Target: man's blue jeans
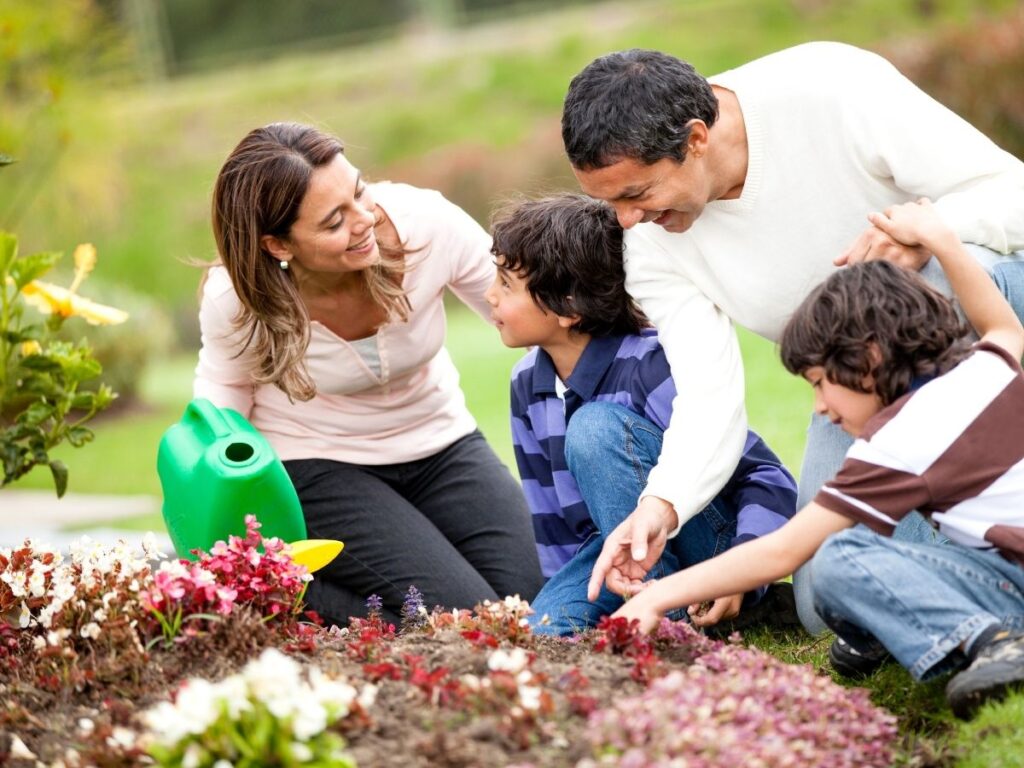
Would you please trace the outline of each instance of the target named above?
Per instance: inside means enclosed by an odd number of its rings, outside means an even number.
[[[798,487],[798,510],[802,508],[813,499],[822,485],[837,474],[853,438],[822,416],[814,415],[808,428],[806,446]],[[993,279],[1020,318],[1024,319],[1024,251],[1004,256],[984,247],[966,244],[967,249],[992,275]],[[798,614],[805,629],[812,634],[819,634],[828,628],[814,610],[811,590],[813,562],[805,565],[794,574],[794,593]],[[945,541],[919,514],[915,513],[905,518],[896,529],[895,538],[902,541],[932,542]],[[921,275],[933,286],[948,296],[952,294],[951,287],[934,257],[921,271]]]
[[[594,566],[607,536],[633,511],[646,484],[649,471],[657,461],[662,447],[662,430],[648,420],[622,406],[591,401],[573,413],[568,426],[565,441],[566,462],[597,529],[579,548],[573,558],[551,577],[532,603],[535,613],[530,619],[536,633],[570,635],[594,626],[601,616],[613,613],[624,601],[603,587],[598,599],[592,603],[587,600],[587,586]],[[668,542],[663,556],[650,572],[647,578],[659,578],[715,556],[729,547],[736,530],[736,516],[727,517],[713,502],[685,524],[677,537]],[[550,623],[538,623],[546,613]]]
[[[969,645],[984,629],[996,623],[1007,628],[1024,629],[1024,569],[1000,556],[995,550],[975,550],[952,542],[931,544],[896,540],[876,534],[861,525],[831,536],[812,559],[814,606],[827,625],[856,649],[864,652],[874,650],[880,642],[918,681],[961,666],[966,658],[957,650],[963,642]]]

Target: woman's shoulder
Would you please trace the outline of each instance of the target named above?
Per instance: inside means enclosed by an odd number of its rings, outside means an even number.
[[[429,215],[429,211],[453,205],[438,191],[431,189],[414,186],[410,184],[385,180],[372,183],[371,188],[375,198],[385,209],[390,217],[416,216]]]
[[[228,317],[234,317],[240,305],[240,301],[234,288],[228,271],[224,266],[218,264],[207,269],[202,285],[201,296],[202,310],[216,308],[219,314]]]

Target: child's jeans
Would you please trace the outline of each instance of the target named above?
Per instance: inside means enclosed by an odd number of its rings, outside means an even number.
[[[1024,568],[1003,558],[995,549],[977,550],[953,543],[926,543],[902,541],[878,535],[861,525],[831,536],[813,557],[811,570],[814,607],[828,626],[857,650],[868,652],[881,643],[918,681],[961,666],[966,659],[957,649],[964,643],[969,645],[983,629],[996,623],[1007,628],[1024,629]]]
[[[568,635],[593,627],[602,616],[613,613],[624,601],[603,587],[597,600],[592,603],[587,600],[587,589],[593,568],[607,536],[634,510],[647,481],[648,473],[658,459],[662,444],[662,429],[623,406],[591,401],[572,414],[565,438],[566,462],[598,530],[580,546],[573,558],[548,581],[532,603],[535,613],[530,619],[536,633]],[[736,517],[723,514],[714,501],[684,525],[677,537],[669,541],[664,553],[647,578],[659,578],[712,557],[729,548],[736,529]],[[549,623],[539,623],[546,613]]]

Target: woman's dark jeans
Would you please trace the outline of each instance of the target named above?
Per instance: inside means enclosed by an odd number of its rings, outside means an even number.
[[[543,583],[530,518],[520,485],[494,453],[478,430],[431,457],[409,462],[382,466],[366,466],[319,459],[284,461],[302,503],[309,537],[342,540],[345,548],[333,562],[315,574],[305,601],[328,622],[346,626],[350,616],[366,616],[366,598],[375,593],[383,599],[385,619],[397,621],[407,589],[413,585],[423,593],[426,607],[468,608],[485,599],[495,600],[513,593],[531,601]]]

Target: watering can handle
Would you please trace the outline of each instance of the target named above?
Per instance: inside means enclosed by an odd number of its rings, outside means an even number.
[[[189,403],[181,421],[199,426],[203,426],[211,432],[213,438],[217,439],[229,436],[236,430],[228,421],[220,409],[207,399],[203,398],[196,398]]]

